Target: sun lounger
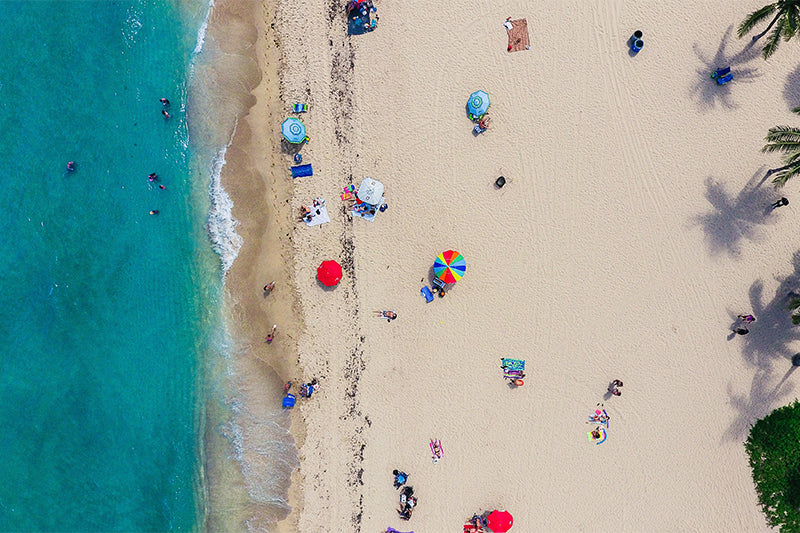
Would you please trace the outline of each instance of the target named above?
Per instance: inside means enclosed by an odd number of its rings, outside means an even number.
[[[300,103],[295,103],[293,106],[293,112],[298,113],[304,113],[308,111],[308,104]]]
[[[722,77],[721,77],[716,78],[717,84],[722,85],[732,80],[733,79],[733,75],[734,74],[730,73]]]
[[[716,80],[717,84],[722,85],[732,80],[733,78],[730,67],[723,68],[719,68],[711,74],[711,78]]]
[[[292,178],[311,176],[313,175],[312,164],[305,164],[303,165],[291,166]]]
[[[434,290],[438,291],[440,290],[444,290],[446,284],[440,279],[435,277],[432,281],[432,283]]]

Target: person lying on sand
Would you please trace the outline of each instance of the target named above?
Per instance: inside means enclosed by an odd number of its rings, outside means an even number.
[[[393,311],[389,310],[384,310],[380,311],[375,311],[377,317],[382,318],[386,318],[388,322],[390,322],[395,319],[397,318],[397,314]]]

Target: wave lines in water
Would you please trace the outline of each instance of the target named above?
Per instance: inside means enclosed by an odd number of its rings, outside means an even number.
[[[220,149],[212,162],[209,192],[211,202],[207,226],[207,230],[213,249],[220,257],[223,278],[231,267],[239,252],[243,243],[243,239],[236,231],[237,222],[232,215],[233,202],[223,187],[221,181],[221,173],[225,163],[225,155],[232,142],[236,129],[237,120],[227,146]]]

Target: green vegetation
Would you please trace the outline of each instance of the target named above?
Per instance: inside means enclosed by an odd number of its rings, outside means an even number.
[[[787,41],[794,37],[800,25],[800,0],[778,0],[759,9],[750,14],[740,25],[737,32],[739,39],[750,32],[754,26],[772,16],[772,20],[763,32],[753,37],[753,41],[757,41],[772,29],[762,52],[764,59],[769,58],[777,48],[782,38]]]
[[[785,154],[784,159],[785,166],[768,170],[765,178],[773,174],[778,175],[772,180],[776,187],[782,187],[791,178],[800,173],[800,128],[787,126],[777,126],[770,129],[765,139],[768,143],[762,148],[762,152],[781,152]],[[794,113],[800,114],[800,107],[793,109]]]
[[[796,401],[792,404],[775,410],[753,426],[745,445],[750,458],[750,464],[759,502],[770,526],[780,527],[782,531],[793,532],[800,532],[800,402]]]

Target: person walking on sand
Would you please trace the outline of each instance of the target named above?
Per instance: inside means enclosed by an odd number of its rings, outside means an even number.
[[[618,387],[622,387],[623,386],[623,382],[617,379],[614,379],[610,384],[608,388],[608,392],[615,396],[621,396],[621,392]]]
[[[746,324],[749,324],[756,321],[756,318],[751,314],[747,314],[749,315],[738,315],[738,318]]]
[[[264,286],[263,290],[265,294],[270,294],[274,288],[275,284],[275,281],[273,281]]]
[[[771,209],[773,210],[779,207],[788,205],[789,203],[788,199],[784,197],[782,197],[782,198],[775,202],[771,204]]]
[[[274,324],[271,331],[266,337],[266,341],[267,343],[271,343],[273,341],[276,334],[277,325],[275,324]]]

